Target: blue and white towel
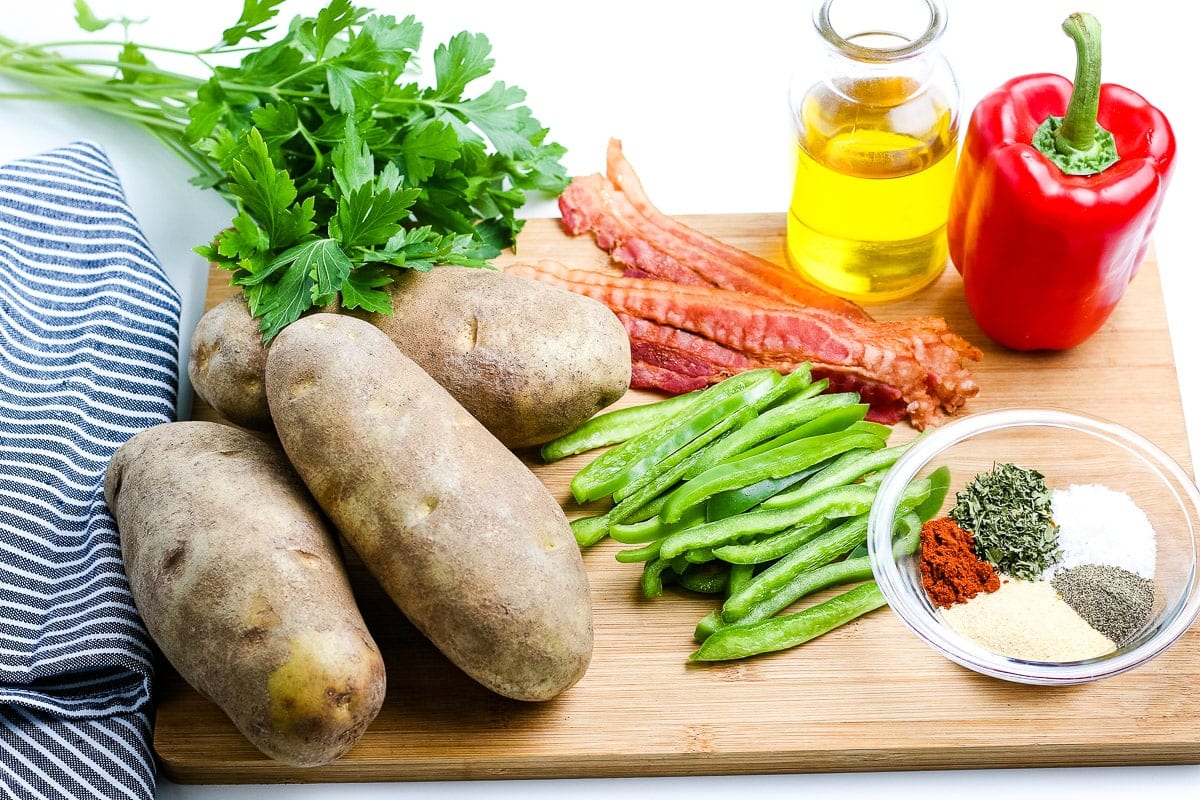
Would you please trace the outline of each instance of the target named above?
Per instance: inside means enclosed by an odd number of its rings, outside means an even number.
[[[151,644],[132,601],[121,558],[117,529],[103,498],[103,475],[115,450],[139,430],[175,418],[180,301],[140,230],[112,166],[100,147],[79,143],[0,167],[0,791],[13,798],[152,798],[156,777],[151,746],[153,658]]]

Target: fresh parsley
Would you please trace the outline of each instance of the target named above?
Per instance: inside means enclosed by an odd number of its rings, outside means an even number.
[[[531,191],[558,194],[568,181],[561,159],[565,152],[526,107],[524,91],[499,81],[477,95],[468,90],[494,68],[488,38],[464,31],[434,49],[431,86],[412,80],[424,28],[411,16],[400,19],[355,6],[348,0],[333,0],[315,16],[294,18],[280,37],[268,44],[282,0],[244,0],[242,14],[213,47],[185,53],[207,72],[201,78],[158,67],[152,59],[181,54],[177,49],[136,42],[129,37],[134,20],[97,18],[84,0],[75,0],[76,22],[88,33],[118,26],[123,38],[108,43],[91,40],[24,45],[0,37],[0,73],[40,87],[44,99],[93,107],[131,120],[145,127],[196,168],[195,183],[220,191],[237,209],[231,224],[195,249],[231,274],[232,283],[241,286],[267,341],[306,311],[336,301],[345,307],[391,313],[388,287],[396,269],[427,270],[440,263],[479,267],[514,243],[523,223],[515,214]],[[68,55],[74,47],[115,46],[115,59]]]

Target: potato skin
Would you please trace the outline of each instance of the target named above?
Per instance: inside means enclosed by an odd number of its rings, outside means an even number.
[[[628,334],[614,313],[596,300],[520,276],[489,269],[439,266],[426,273],[409,271],[387,288],[392,297],[393,315],[369,314],[363,317],[384,331],[401,350],[423,368],[507,447],[517,449],[540,445],[570,431],[624,395],[630,386],[631,364]]]
[[[163,423],[133,436],[115,455],[106,472],[105,497],[118,524],[123,557],[134,599],[151,635],[167,659],[190,685],[219,705],[250,742],[270,758],[298,767],[326,764],[346,753],[361,737],[382,706],[386,685],[385,664],[358,610],[335,541],[309,494],[278,448],[241,429],[210,422]]]
[[[262,335],[257,321],[251,315],[244,296],[241,292],[212,307],[201,317],[193,331],[189,348],[188,374],[195,393],[226,419],[240,426],[257,430],[270,430],[272,425],[263,382],[267,349],[262,343]]]
[[[579,550],[559,503],[523,463],[379,330],[356,317],[317,313],[287,326],[270,347],[266,375],[269,404],[282,445],[314,497],[398,607],[449,659],[484,686],[506,697],[534,701],[547,700],[580,680],[591,659],[593,636],[590,590]]]
[[[384,331],[400,350],[413,359],[504,444],[511,449],[534,447],[567,433],[626,394],[632,377],[628,336],[617,317],[600,302],[562,289],[498,270],[440,266],[428,272],[404,271],[390,287],[393,315],[346,310],[339,312],[360,317]],[[242,294],[219,303],[203,315],[193,332],[189,354],[188,373],[197,395],[230,422],[260,431],[272,428],[263,382],[267,350]]]

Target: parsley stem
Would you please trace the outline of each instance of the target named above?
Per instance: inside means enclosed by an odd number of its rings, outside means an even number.
[[[53,50],[82,47],[90,48],[97,47],[108,47],[123,48],[127,46],[134,46],[141,51],[170,55],[177,55],[199,60],[202,56],[236,52],[256,49],[252,47],[235,49],[222,49],[210,48],[199,51],[195,51],[123,40],[68,40],[44,42],[35,45],[18,43],[4,36],[0,36],[0,46],[5,47],[5,52],[0,52],[0,57],[12,53],[34,53],[43,54]]]

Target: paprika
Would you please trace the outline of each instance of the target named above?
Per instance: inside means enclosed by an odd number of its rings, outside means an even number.
[[[963,277],[964,292],[969,309],[985,335],[1014,350],[1068,349],[1084,342],[1106,322],[1144,258],[1174,165],[1175,139],[1165,115],[1132,89],[1100,82],[1100,25],[1093,15],[1076,12],[1063,23],[1063,30],[1076,42],[1077,64],[1074,83],[1060,75],[1036,74],[1014,78],[983,98],[973,111],[953,187],[946,233],[951,260]]]
[[[949,517],[933,518],[924,524],[920,532],[920,568],[923,586],[929,598],[935,605],[946,608],[974,597],[982,592],[993,592],[1000,588],[999,577],[991,564],[978,558],[974,551],[974,536]]]

